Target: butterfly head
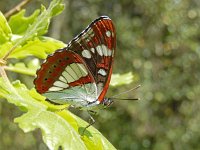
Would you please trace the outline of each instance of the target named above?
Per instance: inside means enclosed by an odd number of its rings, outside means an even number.
[[[113,102],[114,101],[110,98],[104,98],[104,101],[103,99],[102,103],[104,107],[109,107]]]

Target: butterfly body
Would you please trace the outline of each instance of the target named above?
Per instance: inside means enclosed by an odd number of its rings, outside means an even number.
[[[45,96],[50,101],[57,104],[65,104],[67,103],[80,108],[90,110],[96,108],[99,104],[108,105],[112,102],[104,98],[107,91],[111,77],[112,71],[113,59],[115,50],[116,40],[116,35],[115,31],[114,26],[110,18],[106,16],[101,16],[101,17],[93,21],[90,25],[71,41],[69,43],[65,48],[56,51],[52,54],[48,56],[41,66],[41,67],[37,72],[37,76],[34,82],[37,91],[41,94]]]

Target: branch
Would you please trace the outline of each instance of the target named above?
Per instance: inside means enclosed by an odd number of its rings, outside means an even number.
[[[0,66],[0,77],[1,75],[5,83],[6,84],[10,85],[10,82],[5,71],[3,66]]]
[[[32,0],[23,0],[23,1],[10,10],[3,15],[7,18],[8,18],[12,15],[16,13],[17,12],[19,12],[22,8],[23,7],[31,1]]]
[[[11,52],[16,48],[18,44],[15,44],[6,54],[3,58],[3,61],[6,61]],[[0,62],[1,64],[2,59]]]

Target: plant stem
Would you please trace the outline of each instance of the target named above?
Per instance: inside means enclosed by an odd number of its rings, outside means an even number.
[[[10,82],[5,71],[3,66],[0,66],[0,74],[5,82],[5,84],[9,84],[10,86]]]
[[[17,47],[16,45],[12,47],[6,54],[3,58],[4,61],[6,61],[11,52]]]
[[[23,7],[31,1],[32,0],[23,0],[23,1],[10,10],[3,15],[7,18],[8,18],[12,15],[15,14],[15,13],[20,11],[22,7]]]
[[[21,10],[22,6],[23,7],[31,1],[32,0],[23,0],[23,1],[10,10],[3,15],[7,18],[8,18],[15,13]],[[1,65],[5,65],[4,61],[5,63],[7,59],[10,54],[18,45],[19,44],[15,44],[7,53],[2,59],[0,62]]]

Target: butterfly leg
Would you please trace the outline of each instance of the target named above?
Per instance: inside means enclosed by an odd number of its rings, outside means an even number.
[[[88,128],[95,123],[95,121],[91,114],[90,115],[91,111],[87,111],[89,115],[90,119],[89,117],[89,123],[84,129],[82,133],[82,137],[83,136],[87,128]],[[92,113],[97,113],[93,111],[92,111]]]

